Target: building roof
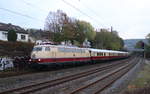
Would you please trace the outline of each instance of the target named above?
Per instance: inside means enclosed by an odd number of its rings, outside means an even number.
[[[18,33],[28,34],[28,32],[24,30],[24,29],[19,26],[13,25],[9,23],[8,24],[4,23],[1,23],[0,21],[0,31],[4,31],[8,32],[10,30],[15,30],[17,34]]]

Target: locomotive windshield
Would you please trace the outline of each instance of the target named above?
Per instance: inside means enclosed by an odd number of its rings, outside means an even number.
[[[34,46],[33,51],[42,51],[42,47],[35,47]]]

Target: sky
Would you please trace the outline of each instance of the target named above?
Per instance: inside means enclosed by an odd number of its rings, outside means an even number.
[[[49,12],[51,11],[55,12],[59,9],[64,11],[69,16],[77,19],[84,20],[91,23],[94,27],[96,29],[104,28],[108,29],[112,26],[114,30],[118,31],[120,37],[124,39],[130,39],[145,38],[148,33],[150,33],[150,0],[0,0],[0,22],[7,23],[11,23],[15,25],[18,25],[24,28],[29,28],[44,29],[44,26],[45,20]],[[74,6],[75,8],[71,7]]]

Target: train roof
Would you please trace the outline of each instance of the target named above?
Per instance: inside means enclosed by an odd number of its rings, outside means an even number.
[[[129,53],[127,52],[119,51],[111,50],[99,49],[95,49],[91,48],[88,50],[95,52],[100,52],[113,53]]]
[[[87,48],[80,48],[76,46],[72,46],[60,45],[53,45],[47,44],[43,44],[41,45],[37,45],[34,47],[40,47],[44,46],[44,47],[48,46],[55,47],[59,47],[72,48],[81,49],[85,49],[89,50],[93,52],[101,52],[106,53],[104,52],[109,53],[129,53],[127,52],[120,51],[110,50],[101,49]]]
[[[83,49],[88,49],[86,48],[81,48],[76,46],[72,46],[60,45],[52,45],[48,44],[50,45],[44,44],[42,45],[37,45],[34,47],[43,47],[44,45],[44,47],[48,46],[53,47],[59,47],[70,48]]]

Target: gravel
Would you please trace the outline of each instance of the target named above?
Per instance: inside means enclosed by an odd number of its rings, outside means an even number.
[[[94,68],[104,65],[105,65],[105,63],[101,63],[101,64],[88,65],[76,67],[66,69],[62,69],[53,71],[42,72],[38,73],[29,74],[18,76],[11,77],[5,78],[0,78],[0,91],[4,91],[8,89],[16,88],[29,85],[44,81],[46,81],[62,77],[66,75],[69,75],[73,73],[77,73],[83,71]]]
[[[144,65],[144,62],[141,62],[139,63],[127,73],[113,84],[110,88],[107,89],[100,93],[103,94],[122,94],[122,91],[123,93],[125,89],[129,83],[131,81],[136,78],[137,75]]]
[[[29,74],[18,76],[11,77],[5,78],[0,78],[0,90],[1,92],[9,89],[16,88],[24,86],[29,86],[27,85],[35,84],[39,82],[42,82],[55,79],[58,78],[68,75],[69,75],[83,71],[90,70],[88,69],[96,68],[100,66],[102,66],[106,64],[109,64],[107,63],[102,63],[100,64],[88,65],[76,67],[66,69],[62,69],[53,71],[41,72],[39,73]],[[62,90],[66,90],[70,87],[66,87],[60,86],[63,87]],[[117,64],[117,61],[114,61],[114,63],[116,62]],[[72,88],[71,86],[70,88]]]
[[[52,94],[69,94],[69,92],[74,90],[80,87],[88,84],[94,82],[92,81],[96,81],[96,80],[101,78],[102,75],[106,75],[105,74],[110,72],[111,71],[116,70],[114,69],[118,68],[118,66],[116,66],[110,69],[106,70],[105,70],[102,72],[97,73],[84,77],[81,78],[73,81],[62,84],[59,86],[54,87],[47,89],[41,90],[43,91],[37,92],[35,92],[39,94],[41,92],[41,94],[49,94],[50,91],[51,93]],[[88,94],[92,94],[90,93],[85,93]],[[121,66],[120,64],[119,66]],[[83,91],[82,93],[84,93]]]

